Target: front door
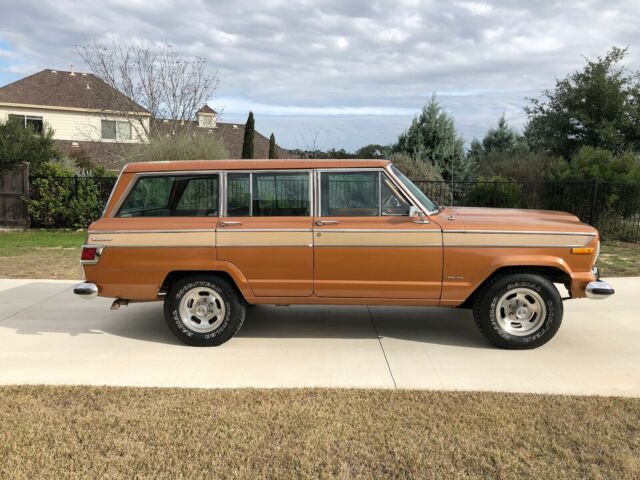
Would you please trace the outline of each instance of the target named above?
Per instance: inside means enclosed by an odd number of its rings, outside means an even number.
[[[410,299],[439,299],[441,291],[442,265],[442,236],[440,227],[435,222],[417,223],[409,216],[410,204],[384,171],[359,169],[352,171],[334,171],[328,170],[319,172],[319,208],[314,221],[314,294],[321,297]]]
[[[224,215],[218,222],[216,240],[218,259],[230,262],[240,269],[247,279],[255,295],[266,297],[310,296],[313,291],[313,269],[312,224],[310,193],[310,171],[268,171],[264,172],[230,172],[226,174],[226,203]]]

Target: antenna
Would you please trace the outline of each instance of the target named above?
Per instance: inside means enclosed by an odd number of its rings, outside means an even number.
[[[454,207],[453,206],[454,202],[454,155],[452,150],[450,163],[451,167],[451,201],[450,206]]]

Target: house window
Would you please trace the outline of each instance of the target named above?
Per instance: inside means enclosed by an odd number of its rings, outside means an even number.
[[[43,131],[43,117],[24,115],[9,114],[9,119],[12,121],[17,121],[26,128],[30,128],[36,133],[41,134]]]
[[[117,124],[117,139],[120,140],[131,140],[131,124],[128,122],[122,122],[118,121]]]
[[[131,124],[127,121],[103,120],[101,122],[101,129],[102,139],[109,140],[131,140],[132,136],[131,128]]]
[[[116,122],[114,121],[102,120],[101,128],[102,132],[102,139],[106,139],[115,140],[116,138]]]

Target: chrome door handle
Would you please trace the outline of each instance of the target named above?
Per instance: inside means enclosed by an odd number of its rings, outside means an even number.
[[[339,222],[334,220],[319,220],[315,222],[316,226],[335,225],[339,224]]]
[[[242,225],[242,222],[236,221],[222,221],[218,223],[220,227],[224,227],[231,226]]]

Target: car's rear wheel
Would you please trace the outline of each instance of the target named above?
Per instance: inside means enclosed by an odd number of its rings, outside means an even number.
[[[498,275],[488,281],[477,294],[474,303],[474,318],[480,330],[490,342],[499,347],[510,349],[529,349],[539,347],[553,338],[560,326],[563,314],[563,307],[560,295],[553,283],[543,276],[536,273],[523,272]]]
[[[186,344],[196,346],[217,346],[227,341],[239,331],[245,318],[246,310],[244,303],[233,287],[226,279],[214,276],[202,275],[197,275],[178,280],[172,287],[165,298],[164,311],[166,323],[174,335]]]

